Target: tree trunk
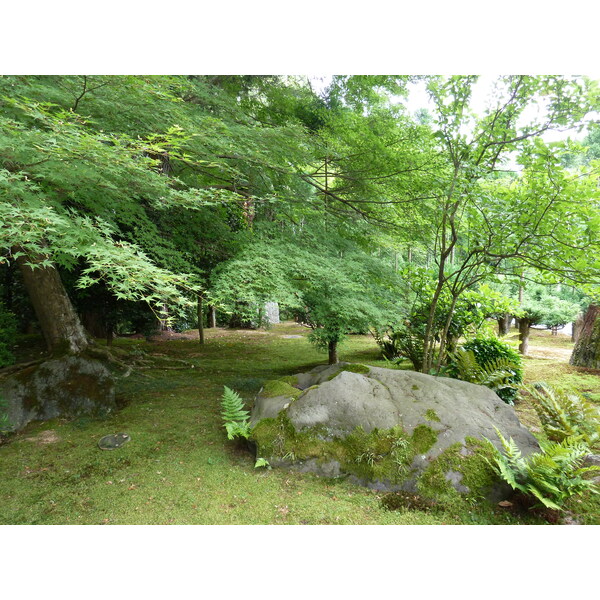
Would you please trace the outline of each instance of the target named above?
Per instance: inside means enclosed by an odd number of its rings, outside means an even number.
[[[497,318],[499,333],[500,336],[507,335],[510,331],[510,325],[512,320],[512,316],[508,313],[505,313],[501,318]]]
[[[337,364],[338,362],[337,347],[337,342],[335,341],[329,341],[328,344],[329,363],[330,365]]]
[[[521,318],[519,321],[519,341],[520,339],[519,352],[524,356],[528,354],[528,349],[530,326],[530,320],[526,318]]]
[[[35,261],[20,255],[16,260],[47,345],[50,352],[66,351],[73,354],[77,354],[89,347],[90,341],[80,320],[74,309],[63,285],[57,270],[52,266],[38,266],[34,269],[27,265],[27,261],[41,263],[44,258],[38,257]]]
[[[590,305],[587,310],[583,318],[583,323],[580,330],[579,337],[573,350],[570,361],[571,365],[596,369],[600,369],[600,306],[596,305]]]
[[[583,325],[584,320],[583,315],[579,314],[575,322],[572,323],[572,331],[571,340],[573,343],[577,343],[579,339]]]
[[[159,319],[159,323],[160,323],[159,327],[160,331],[172,332],[173,328],[169,324],[169,310],[167,305],[163,305],[161,312],[164,318]]]
[[[55,267],[41,265],[45,257],[39,255],[33,259],[21,255],[16,261],[48,347],[53,356],[34,366],[28,365],[18,371],[0,379],[0,396],[7,400],[10,425],[12,429],[19,430],[32,420],[45,420],[58,417],[105,416],[116,408],[114,379],[106,365],[92,356],[92,343],[76,313]],[[28,260],[37,266],[33,269],[27,264]]]
[[[201,345],[205,343],[204,336],[204,328],[203,305],[203,298],[200,296],[198,296],[197,301],[197,313],[199,336],[199,342]]]

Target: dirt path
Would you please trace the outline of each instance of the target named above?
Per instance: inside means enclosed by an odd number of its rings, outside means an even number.
[[[560,360],[568,363],[570,359],[572,351],[570,348],[562,348],[547,346],[529,346],[529,357],[534,358],[549,359]]]

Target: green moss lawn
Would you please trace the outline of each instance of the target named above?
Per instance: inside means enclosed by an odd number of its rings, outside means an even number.
[[[227,440],[220,418],[220,396],[226,384],[250,401],[266,380],[305,371],[327,360],[306,341],[307,329],[289,323],[276,326],[269,331],[207,330],[205,346],[192,339],[167,339],[156,341],[118,339],[114,346],[145,361],[129,377],[118,380],[118,396],[123,408],[105,420],[58,420],[31,424],[0,447],[0,524],[391,524],[499,524],[546,523],[540,517],[499,507],[470,502],[394,510],[384,508],[383,493],[357,487],[343,481],[321,479],[311,475],[255,467],[250,452]],[[596,400],[600,398],[600,373],[568,366],[569,340],[563,336],[552,338],[548,332],[534,332],[531,344],[532,357],[525,360],[526,379],[573,385]],[[371,336],[353,336],[340,348],[340,360],[385,366]],[[570,517],[587,524],[600,524],[598,500],[586,498],[572,500],[568,507]],[[101,451],[96,444],[104,434],[127,432],[132,440],[117,451]],[[525,399],[516,407],[524,422],[536,431],[539,423]],[[35,352],[35,343],[27,338],[24,346],[30,354]]]

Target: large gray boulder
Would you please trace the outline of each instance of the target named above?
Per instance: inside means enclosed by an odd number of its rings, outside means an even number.
[[[46,420],[61,416],[71,417],[88,416],[102,416],[115,409],[115,389],[113,377],[108,369],[101,361],[91,358],[74,355],[69,355],[59,358],[51,359],[0,379],[0,396],[7,400],[9,422],[13,430],[20,430],[29,422],[35,420]]]
[[[318,473],[328,476],[348,475],[359,482],[379,489],[416,491],[424,474],[432,480],[437,458],[448,467],[443,471],[444,480],[458,492],[470,492],[466,474],[461,471],[460,463],[472,462],[466,458],[487,453],[485,438],[501,449],[496,427],[506,439],[513,438],[525,456],[540,449],[536,439],[519,421],[513,407],[506,404],[490,389],[458,380],[427,375],[411,371],[343,364],[319,367],[287,381],[288,390],[283,386],[266,386],[279,395],[259,393],[252,412],[251,422],[259,453],[274,464]],[[293,383],[304,392],[295,398],[290,392]],[[342,448],[350,446],[357,456],[345,456]],[[503,486],[495,484],[492,496],[504,493]],[[318,452],[310,451],[310,436]],[[403,459],[406,463],[403,468],[397,469]],[[275,445],[269,436],[277,435]]]

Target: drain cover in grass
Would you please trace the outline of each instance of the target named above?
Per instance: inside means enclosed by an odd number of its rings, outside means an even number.
[[[116,449],[120,447],[131,439],[129,435],[125,433],[119,433],[115,434],[107,435],[100,439],[98,443],[98,448],[105,450],[112,450]]]

